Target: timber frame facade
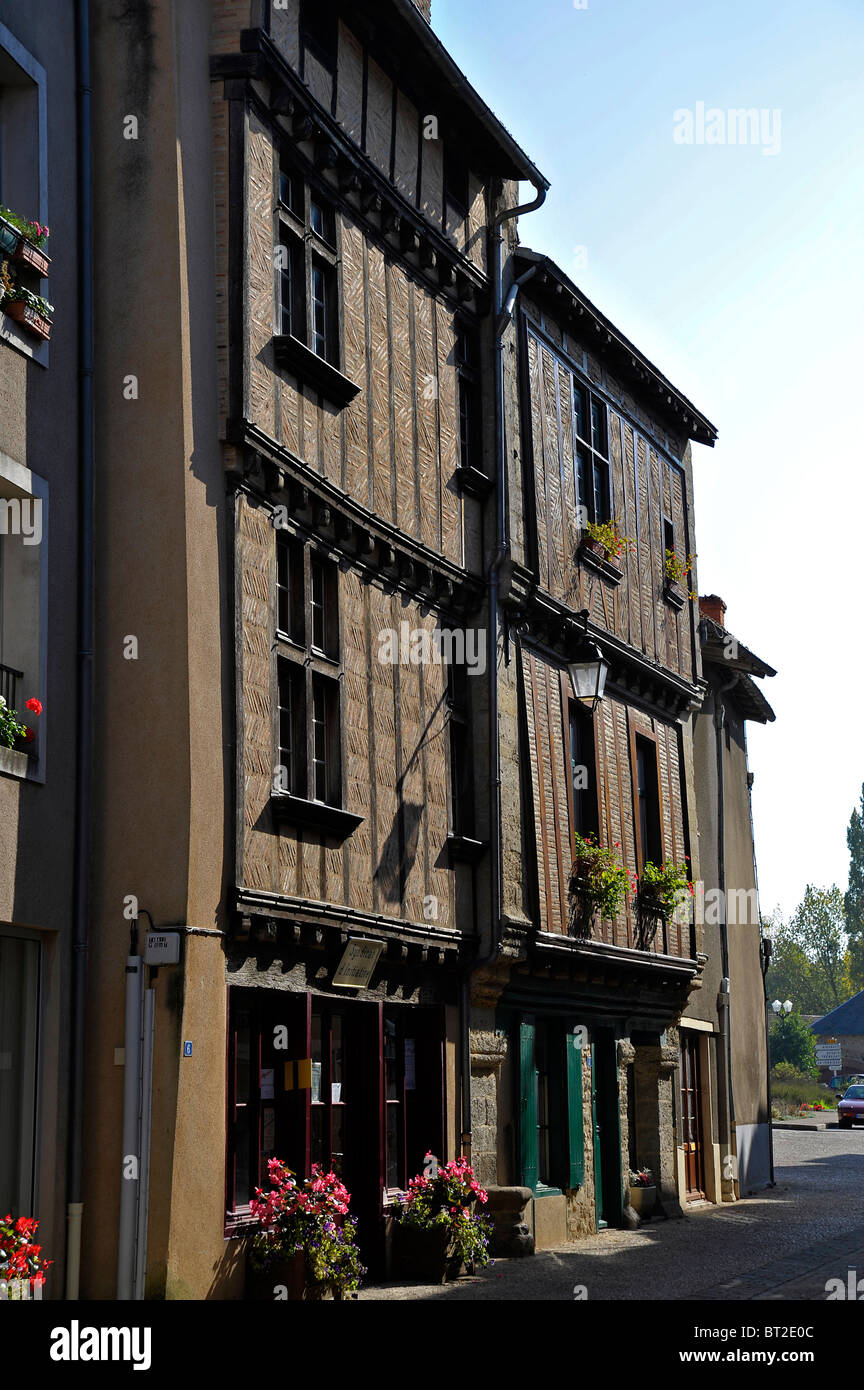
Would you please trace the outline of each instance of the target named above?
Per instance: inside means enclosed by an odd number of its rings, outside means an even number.
[[[44,657],[45,615],[58,617],[38,759],[4,761],[0,786],[21,843],[8,859],[0,948],[10,1000],[27,1003],[14,1027],[28,1094],[0,1090],[0,1114],[20,1114],[0,1136],[0,1172],[11,1200],[33,1201],[55,1269],[46,1296],[168,1299],[243,1298],[251,1197],[274,1155],[305,1176],[316,1162],[346,1181],[370,1279],[390,1269],[393,1204],[430,1151],[442,1161],[467,1154],[488,1191],[499,1253],[525,1253],[635,1218],[629,1170],[650,1167],[657,1210],[684,1209],[693,1115],[717,1124],[718,1106],[700,1101],[696,1033],[712,1027],[716,937],[630,902],[615,918],[575,927],[574,834],[593,832],[636,874],[666,858],[702,877],[694,716],[722,687],[722,662],[692,603],[666,583],[665,552],[696,553],[690,441],[712,445],[715,428],[546,257],[519,244],[515,217],[541,205],[548,182],[474,91],[434,34],[426,0],[211,0],[205,5],[91,0],[92,96],[92,188],[72,190],[70,26],[31,8],[19,44],[52,75],[47,168],[53,205],[93,204],[92,284],[94,437],[79,420],[93,463],[93,638],[77,656],[111,717],[77,783],[64,752],[74,745],[72,579],[77,562],[62,529],[29,592]],[[73,518],[74,335],[67,317],[54,328],[50,374],[67,381],[61,429],[45,400],[47,346],[26,349],[4,325],[0,465],[15,496],[50,479],[52,506]],[[573,699],[567,673],[584,614],[610,670],[596,710]],[[38,884],[22,846],[49,789],[58,833]],[[585,544],[585,521],[617,520],[633,544],[619,564]],[[173,961],[145,962],[144,920],[177,949]],[[51,279],[75,302],[76,256],[58,251]],[[754,1153],[765,1121],[756,1083],[745,1094]],[[733,1007],[734,1057],[745,1059],[753,1020]],[[153,1065],[149,1109],[133,1051],[147,1038]],[[729,820],[747,810],[736,744]],[[755,936],[733,961],[752,996]],[[143,1164],[127,1183],[124,1117]],[[343,980],[358,940],[370,969]],[[76,1134],[65,1192],[60,1174],[68,1129]],[[68,215],[53,234],[76,247]],[[88,807],[73,845],[73,803]],[[132,975],[147,998],[136,1019]],[[538,194],[520,207],[520,183]]]

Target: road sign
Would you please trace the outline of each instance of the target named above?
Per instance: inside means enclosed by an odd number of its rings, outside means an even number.
[[[842,1050],[840,1044],[816,1044],[816,1061],[819,1066],[840,1070],[842,1066]]]

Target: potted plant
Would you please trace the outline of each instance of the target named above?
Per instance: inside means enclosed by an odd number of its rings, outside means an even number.
[[[39,275],[48,276],[50,268],[50,258],[42,248],[45,241],[49,235],[49,228],[34,220],[22,218],[0,204],[0,247],[14,259],[31,266]]]
[[[694,557],[689,553],[685,560],[678,558],[673,550],[666,548],[664,564],[664,595],[675,607],[682,608],[686,597],[696,601],[697,595],[689,589],[689,580],[694,562]]]
[[[641,1219],[650,1219],[656,1202],[656,1187],[651,1169],[643,1167],[630,1172],[629,1178],[630,1184],[630,1205]]]
[[[395,1214],[394,1241],[394,1263],[401,1277],[427,1283],[442,1283],[458,1277],[464,1265],[481,1267],[491,1263],[488,1247],[492,1226],[488,1217],[474,1210],[477,1203],[485,1205],[488,1199],[466,1158],[460,1157],[429,1173],[418,1175],[409,1181],[407,1194],[400,1193]]]
[[[266,1300],[283,1297],[289,1300],[333,1298],[338,1300],[355,1293],[366,1270],[361,1264],[355,1240],[356,1220],[348,1214],[350,1195],[334,1172],[324,1174],[318,1164],[312,1166],[312,1177],[300,1183],[283,1162],[275,1158],[268,1160],[270,1192],[257,1189],[249,1207],[259,1223],[249,1255],[250,1277],[246,1280],[250,1297]]]
[[[33,729],[22,722],[16,710],[10,708],[4,697],[0,695],[0,746],[17,748],[21,751],[30,752],[29,745],[33,743],[35,736]],[[42,712],[42,702],[32,696],[26,703],[26,708],[38,717]]]
[[[41,1257],[42,1248],[34,1239],[39,1223],[35,1218],[20,1217],[15,1219],[8,1213],[0,1222],[0,1299],[15,1301],[30,1298],[41,1299],[46,1269],[54,1262]]]
[[[7,315],[20,323],[25,330],[46,341],[50,338],[52,324],[50,317],[53,312],[53,306],[46,300],[14,282],[9,277],[4,264],[2,309]]]
[[[618,842],[612,847],[601,846],[591,834],[584,837],[575,833],[575,855],[570,874],[571,928],[573,935],[588,935],[595,913],[599,912],[601,918],[614,918],[635,890],[636,878],[617,858],[612,850],[621,848]]]
[[[668,860],[659,865],[649,861],[644,864],[639,883],[640,902],[648,910],[665,917],[671,917],[688,894],[693,895],[695,887],[689,877],[689,857],[685,857],[685,862],[677,865]]]
[[[587,522],[584,534],[580,542],[580,551],[590,553],[620,568],[620,560],[625,551],[633,548],[633,541],[619,529],[619,523],[615,517],[601,523]]]

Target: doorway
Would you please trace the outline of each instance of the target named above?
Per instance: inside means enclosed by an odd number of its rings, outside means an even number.
[[[701,1080],[698,1037],[685,1029],[681,1034],[681,1102],[683,1147],[684,1151],[686,1201],[704,1200],[705,1194]]]
[[[612,1028],[598,1028],[595,1033],[591,1049],[591,1080],[596,1225],[598,1230],[620,1223],[622,1215],[622,1182],[619,1096],[616,1040]]]

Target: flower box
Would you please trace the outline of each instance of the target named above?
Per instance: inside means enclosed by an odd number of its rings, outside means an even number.
[[[607,549],[601,542],[587,535],[582,537],[579,546],[580,552],[595,555],[598,559],[602,561],[607,559]]]
[[[463,1261],[452,1251],[450,1226],[434,1226],[422,1228],[403,1222],[396,1222],[393,1235],[393,1273],[396,1280],[426,1284],[440,1284],[457,1279],[464,1268]]]
[[[680,611],[684,606],[687,596],[685,592],[678,582],[667,577],[664,581],[664,598],[672,607]]]
[[[51,259],[41,248],[35,245],[25,237],[20,237],[17,247],[10,254],[12,259],[28,265],[34,269],[40,276],[48,276],[50,271]]]
[[[245,1299],[252,1301],[294,1301],[332,1299],[342,1300],[341,1290],[335,1290],[328,1281],[314,1281],[308,1279],[304,1252],[298,1252],[293,1255],[271,1261],[265,1269],[257,1268],[250,1261],[247,1265],[245,1288]]]
[[[47,342],[50,338],[52,323],[24,300],[4,301],[3,310],[7,315],[20,324],[29,333]]]
[[[642,1220],[649,1220],[654,1213],[657,1199],[657,1190],[656,1185],[643,1185],[630,1185],[630,1206]]]

